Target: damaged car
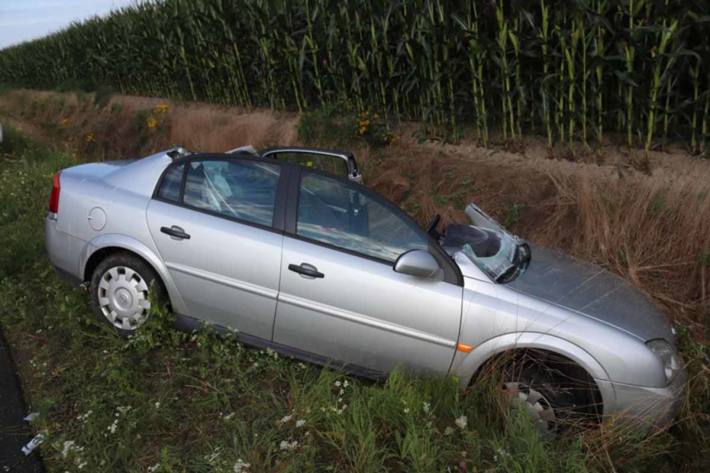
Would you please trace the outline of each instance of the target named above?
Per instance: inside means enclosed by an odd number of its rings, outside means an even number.
[[[541,432],[556,432],[572,421],[622,416],[640,420],[639,429],[667,425],[678,411],[686,377],[671,324],[655,306],[621,277],[553,250],[533,246],[508,232],[474,203],[465,207],[468,221],[441,227],[438,215],[423,229],[399,208],[365,186],[352,153],[290,146],[259,151],[247,146],[224,153],[194,153],[178,147],[139,160],[83,164],[60,171],[54,177],[46,224],[46,247],[52,264],[65,278],[88,287],[95,314],[124,336],[137,331],[150,315],[152,299],[168,303],[182,329],[195,329],[205,322],[234,331],[243,343],[378,379],[398,367],[420,373],[456,376],[465,389],[494,364],[500,367],[502,391],[526,409]]]

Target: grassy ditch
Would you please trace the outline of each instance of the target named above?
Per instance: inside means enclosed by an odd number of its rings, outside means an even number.
[[[42,226],[53,171],[77,162],[77,157],[49,150],[8,129],[0,153],[0,322],[11,344],[32,409],[41,412],[32,427],[48,436],[41,450],[50,471],[151,471],[155,472],[368,471],[679,471],[694,471],[702,467],[707,455],[705,424],[690,414],[707,405],[707,393],[695,383],[678,427],[642,440],[611,428],[580,434],[571,433],[552,443],[538,438],[523,412],[503,410],[490,380],[461,393],[453,379],[423,379],[396,372],[383,384],[372,383],[239,345],[231,336],[216,337],[208,327],[197,333],[181,333],[170,328],[170,314],[156,312],[140,335],[124,342],[91,315],[86,293],[68,288],[54,275],[43,253]],[[684,354],[691,360],[703,360],[705,347],[685,337]]]

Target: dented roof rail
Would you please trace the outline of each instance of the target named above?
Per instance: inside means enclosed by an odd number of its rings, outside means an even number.
[[[178,146],[174,147],[164,151],[164,153],[174,160],[175,159],[186,156],[187,156],[193,153],[192,152],[181,146]]]

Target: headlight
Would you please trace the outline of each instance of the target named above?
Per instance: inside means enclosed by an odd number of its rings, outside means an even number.
[[[666,340],[660,339],[656,339],[648,342],[646,344],[653,353],[663,362],[664,370],[667,382],[671,380],[680,366],[677,354],[672,346]]]

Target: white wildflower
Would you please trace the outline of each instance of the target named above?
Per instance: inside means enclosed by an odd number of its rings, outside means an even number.
[[[444,431],[444,435],[451,435],[454,431],[453,427],[447,426]]]
[[[228,414],[223,418],[224,421],[228,421],[232,419],[234,417],[235,413],[236,412],[232,412]]]
[[[107,429],[111,434],[115,434],[118,424],[118,418],[115,418],[113,422]]]
[[[342,384],[341,381],[337,380],[338,381],[335,381],[334,385],[339,388],[340,388]]]
[[[411,411],[410,410],[408,407],[405,407],[403,410],[404,413],[407,414]]]
[[[244,473],[251,466],[250,463],[249,463],[244,462],[240,457],[234,465],[233,469],[234,473]]]
[[[62,458],[66,458],[74,449],[76,445],[75,441],[71,440],[63,442],[63,446],[62,453],[61,452]]]
[[[86,422],[91,415],[93,414],[93,410],[92,410],[87,411],[87,412],[76,417],[76,419],[82,422]]]
[[[298,445],[298,441],[293,441],[291,442],[284,440],[280,442],[280,449],[286,451],[291,451],[296,449]]]
[[[285,424],[289,422],[292,418],[294,416],[290,415],[287,415],[283,417],[283,418],[279,420],[279,424]]]
[[[153,465],[148,467],[147,472],[149,473],[153,473],[157,471],[160,468],[161,464],[159,463],[157,463]]]
[[[498,462],[499,458],[498,454],[502,458],[511,457],[510,453],[501,447],[501,448],[496,449],[496,453],[494,456],[494,461]]]
[[[423,405],[423,411],[428,414],[430,412],[431,408],[431,404],[428,402],[424,402]]]
[[[160,401],[156,401],[154,404],[155,408],[158,409],[162,406],[161,405]]]
[[[306,423],[306,421],[302,419],[300,419],[296,421],[296,427],[299,428],[303,427]]]
[[[349,383],[346,379],[343,383],[343,387],[346,388],[349,386]]]
[[[455,422],[456,426],[460,428],[461,429],[465,429],[467,426],[467,417],[464,415],[461,416],[454,420],[456,421]]]

